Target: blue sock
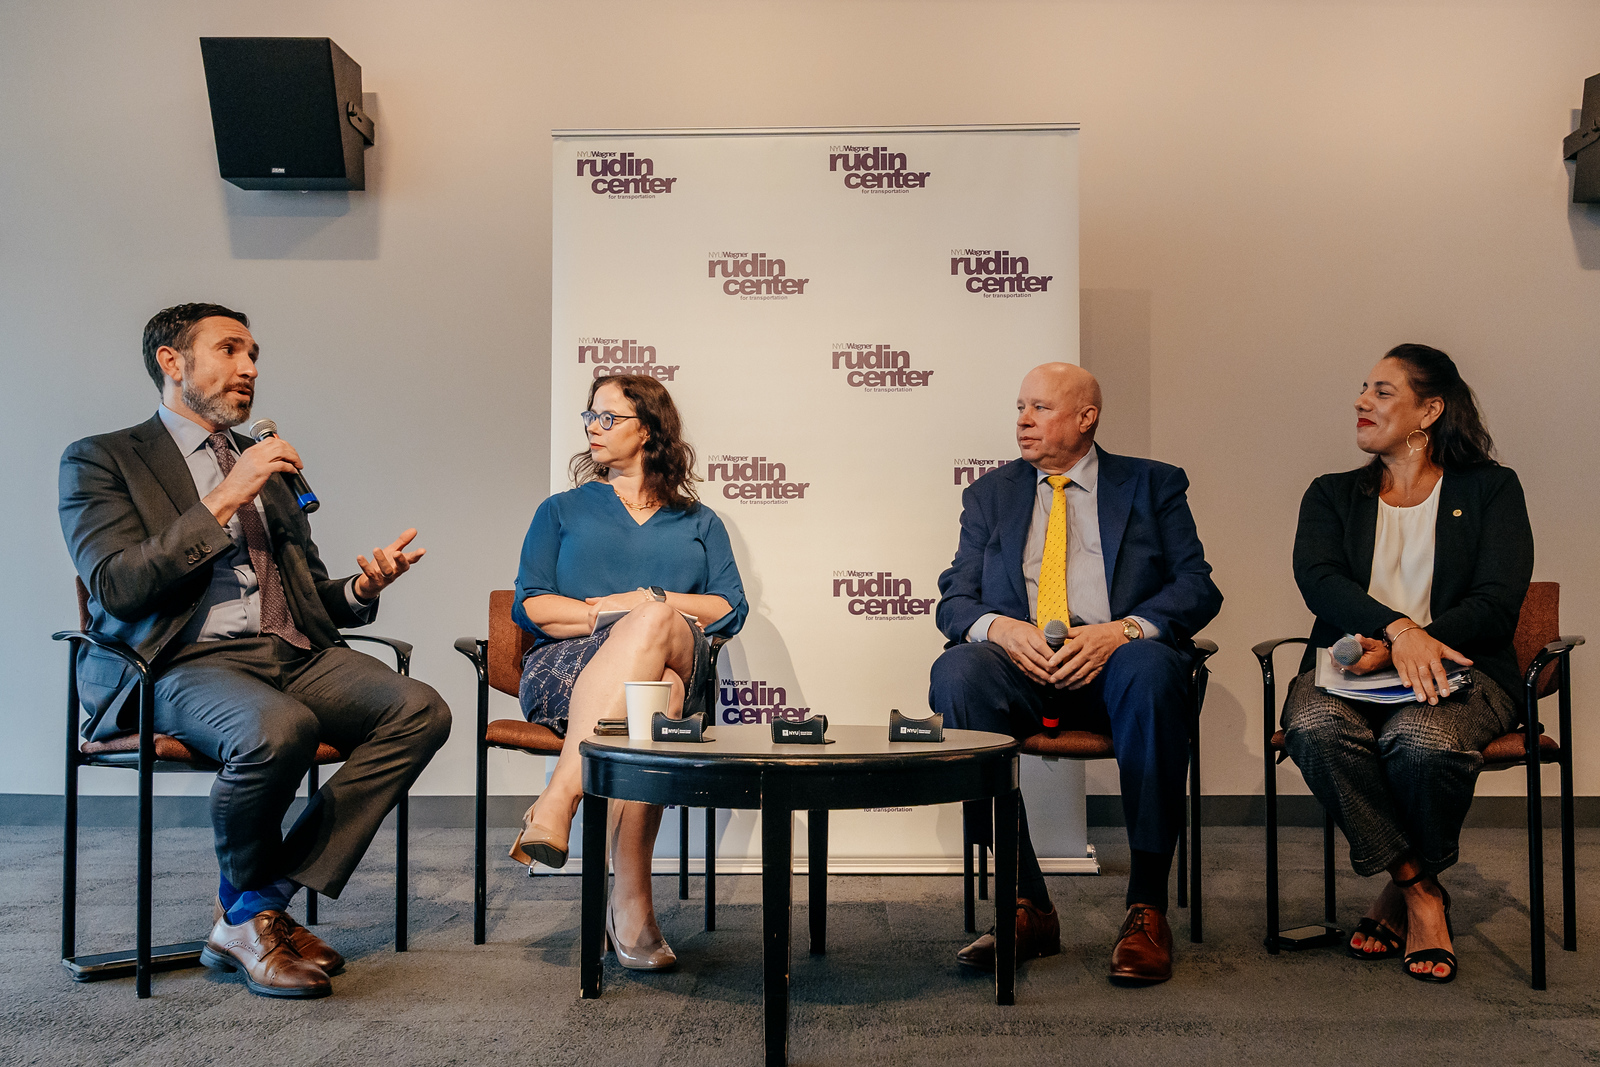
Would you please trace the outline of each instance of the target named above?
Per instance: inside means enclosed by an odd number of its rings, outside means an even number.
[[[238,895],[232,904],[224,903],[228,924],[235,925],[243,923],[264,911],[273,910],[284,911],[299,888],[298,884],[284,878],[254,890],[235,891]]]
[[[225,911],[233,907],[237,901],[241,891],[232,885],[225,875],[219,873],[219,885],[218,892],[219,900]]]

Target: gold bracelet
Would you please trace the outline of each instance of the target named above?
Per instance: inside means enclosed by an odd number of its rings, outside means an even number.
[[[1385,631],[1385,641],[1392,655],[1394,642],[1398,640],[1398,637],[1411,630],[1416,629],[1424,629],[1421,626],[1414,624],[1404,628],[1398,633],[1390,638]]]

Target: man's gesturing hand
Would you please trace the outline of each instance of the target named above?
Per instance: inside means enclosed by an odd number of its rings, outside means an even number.
[[[372,600],[423,557],[425,549],[408,552],[404,550],[417,535],[417,529],[406,529],[388,548],[374,548],[372,561],[358,554],[357,562],[362,572],[355,580],[354,593],[363,600]]]

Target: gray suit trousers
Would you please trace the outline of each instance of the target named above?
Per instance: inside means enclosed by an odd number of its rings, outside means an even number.
[[[210,794],[217,857],[222,873],[234,887],[253,890],[283,876],[336,899],[386,816],[448,737],[451,722],[448,706],[431,686],[398,674],[373,657],[342,646],[302,652],[273,635],[190,644],[181,648],[160,673],[155,689],[155,727],[222,765]],[[298,786],[313,763],[319,741],[329,743],[350,757],[322,786],[286,835],[281,828]]]

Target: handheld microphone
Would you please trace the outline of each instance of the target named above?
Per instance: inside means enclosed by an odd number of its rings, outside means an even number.
[[[315,512],[320,506],[319,500],[299,471],[282,472],[282,474],[303,513],[309,514]],[[249,434],[258,442],[278,436],[276,424],[270,419],[259,419],[250,425]]]
[[[1351,667],[1362,658],[1364,651],[1361,645],[1355,637],[1347,635],[1336,642],[1330,647],[1329,651],[1333,660],[1342,667]]]
[[[1045,625],[1043,633],[1047,643],[1053,652],[1059,650],[1067,639],[1068,627],[1060,619],[1052,619]],[[1041,720],[1044,727],[1053,731],[1059,727],[1059,718],[1042,716]]]

